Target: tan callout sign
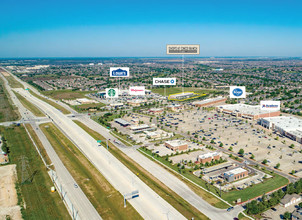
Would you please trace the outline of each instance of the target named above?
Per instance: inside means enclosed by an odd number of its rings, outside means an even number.
[[[199,55],[200,51],[200,45],[186,44],[188,45],[172,44],[168,44],[167,47],[167,54],[170,55]]]

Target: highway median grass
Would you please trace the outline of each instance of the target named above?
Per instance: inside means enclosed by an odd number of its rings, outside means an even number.
[[[0,77],[0,122],[13,121],[18,119],[19,117],[17,109],[15,106],[13,106],[8,94],[7,90],[5,89],[3,80]]]
[[[32,95],[51,105],[55,108],[62,112],[64,114],[70,114],[71,112],[60,105],[52,101],[37,94],[35,92],[29,91],[31,94]]]
[[[14,92],[16,96],[25,108],[32,112],[35,116],[41,117],[45,117],[45,115],[33,104],[26,99],[21,95],[16,92]]]
[[[25,124],[25,126],[30,135],[34,141],[40,152],[40,153],[44,159],[44,160],[48,166],[49,165],[52,163],[49,157],[48,156],[46,151],[44,147],[34,130],[30,124]]]
[[[64,164],[78,184],[96,209],[103,219],[143,219],[129,203],[125,209],[123,202],[123,197],[102,175],[90,162],[68,138],[52,123],[41,124],[40,126],[53,147]]]
[[[43,163],[23,126],[12,126],[10,127],[0,127],[0,132],[6,139],[10,152],[9,156],[11,164],[17,164],[17,175],[18,179],[16,184],[16,188],[18,193],[18,203],[21,207],[21,211],[23,219],[28,220],[54,220],[61,219],[66,220],[71,218],[62,200],[57,192],[52,193],[50,189],[53,184],[47,172],[47,170]],[[23,179],[24,183],[21,183]]]
[[[10,74],[9,76],[5,76],[5,77],[7,80],[9,84],[12,88],[23,88],[25,87],[12,76]]]
[[[110,153],[114,156],[121,162],[130,170],[134,173],[145,183],[160,196],[173,206],[177,210],[188,219],[194,218],[195,219],[209,219],[205,215],[200,212],[194,207],[182,198],[172,190],[163,184],[156,178],[150,173],[144,169],[138,164],[122,152],[116,147],[111,143],[109,141],[109,147]],[[82,123],[78,121],[76,123],[96,140],[103,140],[105,139],[102,135],[95,131],[91,129]],[[102,143],[103,146],[106,147],[106,143]]]

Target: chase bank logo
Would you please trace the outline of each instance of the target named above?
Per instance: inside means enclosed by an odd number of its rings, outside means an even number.
[[[233,95],[237,97],[239,97],[243,94],[243,90],[239,88],[235,88],[232,92]]]
[[[175,80],[174,82],[174,79],[171,79],[170,83],[173,84],[174,84]]]
[[[113,70],[111,74],[113,76],[125,76],[123,77],[128,76],[128,71],[120,68],[119,69]]]

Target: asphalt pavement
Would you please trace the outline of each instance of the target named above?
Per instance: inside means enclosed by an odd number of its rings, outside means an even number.
[[[125,166],[104,148],[99,146],[99,145],[93,138],[77,125],[68,117],[50,105],[39,99],[33,96],[27,91],[23,89],[14,89],[28,100],[41,109],[56,125],[82,152],[95,166],[114,187],[124,195],[137,190],[139,191],[139,197],[127,201],[140,213],[143,218],[148,219],[186,219],[178,211],[152,190]]]

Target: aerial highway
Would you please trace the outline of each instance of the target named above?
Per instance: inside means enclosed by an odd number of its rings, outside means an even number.
[[[232,211],[228,212],[224,209],[220,209],[216,208],[205,201],[188,187],[186,184],[170,173],[165,169],[148,158],[143,155],[134,148],[128,147],[124,147],[115,143],[113,140],[119,140],[108,132],[110,131],[85,115],[77,118],[80,121],[90,128],[94,130],[103,135],[106,139],[110,139],[115,146],[116,146],[132,159],[135,161],[157,178],[163,183],[196,208],[211,219],[232,219],[238,216],[239,213],[243,211],[243,208],[240,206],[236,206]]]
[[[124,195],[137,190],[139,191],[139,197],[129,200],[132,206],[140,213],[143,218],[150,219],[186,219],[178,211],[152,190],[118,160],[113,156],[104,148],[99,146],[99,144],[88,134],[76,124],[68,117],[50,105],[39,99],[33,96],[27,91],[23,89],[15,89],[16,91],[43,111],[53,122],[82,152],[95,166],[114,187]]]
[[[5,86],[14,104],[17,106],[22,118],[18,121],[14,122],[3,123],[4,125],[8,125],[14,123],[30,123],[38,137],[43,145],[56,171],[57,176],[64,190],[68,195],[68,199],[70,200],[74,207],[77,212],[78,218],[75,219],[102,219],[98,213],[86,196],[83,191],[79,187],[75,188],[74,186],[76,182],[62,162],[54,150],[44,134],[40,129],[38,125],[40,123],[47,122],[50,120],[44,117],[40,118],[35,116],[23,106],[13,92],[11,88],[8,84],[8,82],[2,74],[0,74],[5,84]],[[72,210],[68,209],[71,214],[72,216]]]
[[[46,96],[42,94],[34,87],[27,83],[23,81],[13,74],[4,68],[2,67],[0,67],[1,69],[5,71],[9,74],[17,81],[22,84],[25,88],[29,88],[32,91],[38,95],[51,101],[58,104],[67,110],[74,114],[77,114],[77,112],[69,106],[66,104],[57,100],[55,100]]]

